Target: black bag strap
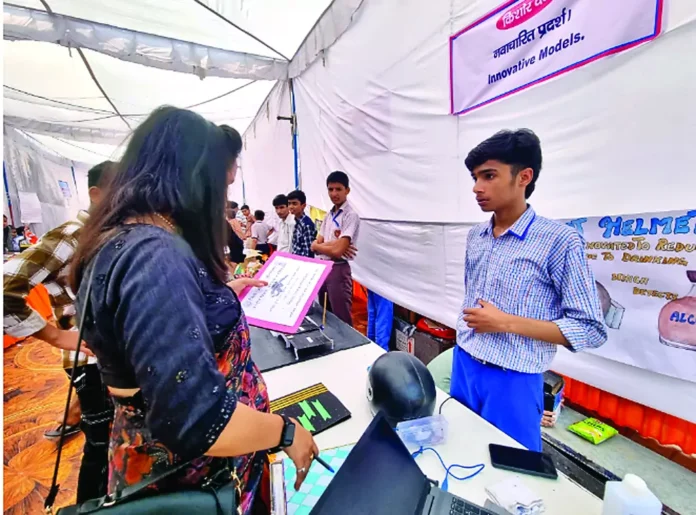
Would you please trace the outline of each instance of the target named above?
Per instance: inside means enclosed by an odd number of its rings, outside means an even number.
[[[78,340],[73,366],[71,371],[70,384],[61,427],[56,460],[51,486],[43,507],[47,513],[51,513],[55,499],[61,487],[57,482],[67,422],[74,382],[77,374],[81,347],[86,321],[89,317],[89,310],[91,306],[91,294],[94,274],[96,269],[96,263],[99,253],[94,257],[92,269],[88,277],[82,318],[79,323]],[[108,496],[87,502],[97,508],[112,505],[134,496],[159,481],[181,470],[191,463],[187,461],[169,469],[151,475],[147,478],[133,485],[126,487],[115,496]]]
[[[77,374],[80,355],[80,350],[88,311],[91,303],[90,299],[92,287],[92,283],[95,267],[93,267],[88,279],[84,312],[79,324],[78,341],[73,366],[71,372],[70,383],[61,426],[55,466],[51,486],[45,501],[44,507],[47,513],[51,513],[52,506],[59,491],[60,486],[57,482],[66,428],[70,405],[72,398],[73,385]]]

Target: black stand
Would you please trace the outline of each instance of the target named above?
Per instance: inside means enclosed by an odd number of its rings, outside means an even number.
[[[271,331],[271,334],[279,338],[285,342],[286,349],[292,349],[294,353],[296,362],[300,359],[298,351],[324,346],[329,344],[332,350],[336,349],[334,340],[325,334],[323,326],[316,323],[313,318],[308,315],[305,318],[301,326],[295,334],[284,334]]]

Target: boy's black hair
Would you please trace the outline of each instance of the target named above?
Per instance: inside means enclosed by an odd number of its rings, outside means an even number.
[[[489,160],[496,160],[511,166],[513,176],[517,174],[523,169],[531,168],[533,172],[533,179],[527,186],[525,192],[525,198],[529,198],[533,192],[542,167],[542,154],[540,140],[534,132],[528,129],[519,129],[515,131],[505,130],[499,132],[482,142],[469,152],[465,160],[466,167],[472,172],[476,168]]]
[[[335,171],[328,175],[326,182],[327,186],[332,183],[337,183],[343,185],[345,188],[349,188],[349,179],[346,173],[339,171]]]
[[[244,204],[241,208],[242,211],[246,209],[246,210],[250,210],[250,209],[248,205]]]
[[[306,204],[307,200],[306,201],[306,196],[304,192],[300,190],[295,190],[291,192],[287,195],[287,197],[288,201],[293,200],[297,200],[302,204]]]
[[[95,187],[101,187],[105,185],[101,183],[105,171],[113,171],[112,168],[116,166],[116,163],[109,161],[105,161],[91,168],[88,172],[88,188]]]
[[[279,194],[273,199],[272,203],[273,207],[286,206],[288,205],[288,198],[287,196],[283,194]]]
[[[238,203],[234,201],[229,201],[228,204],[228,208],[233,209],[238,209]]]
[[[265,217],[265,215],[264,211],[260,210],[256,210],[254,213],[254,216],[257,221],[263,221]]]

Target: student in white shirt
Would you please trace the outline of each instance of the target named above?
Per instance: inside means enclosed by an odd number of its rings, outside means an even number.
[[[282,252],[291,253],[292,251],[294,228],[295,230],[295,217],[289,212],[288,199],[286,195],[280,194],[273,199],[273,204],[278,220],[275,229],[277,236],[277,251]]]
[[[261,210],[257,210],[254,214],[255,221],[251,227],[251,241],[250,248],[255,249],[263,254],[270,255],[270,248],[268,242],[269,233],[271,229],[265,221],[265,213]]]

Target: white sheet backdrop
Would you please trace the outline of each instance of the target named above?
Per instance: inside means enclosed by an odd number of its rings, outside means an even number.
[[[5,126],[3,142],[5,169],[12,209],[14,224],[20,226],[21,214],[17,191],[23,191],[36,193],[41,204],[43,222],[30,224],[34,232],[39,236],[67,220],[75,217],[80,209],[86,208],[89,204],[87,192],[87,172],[89,165],[74,162],[53,154],[37,141],[14,129]],[[65,181],[70,188],[71,198],[65,198],[57,181]],[[75,169],[74,179],[72,169],[73,165]]]
[[[268,214],[273,212],[272,199],[279,194],[286,194],[295,188],[294,171],[294,154],[292,146],[291,122],[284,120],[277,120],[277,116],[288,117],[292,114],[288,82],[278,82],[271,91],[261,107],[259,112],[244,134],[244,145],[240,162],[241,163],[246,199],[252,210],[261,209]],[[239,186],[235,184],[231,187],[235,192]]]

